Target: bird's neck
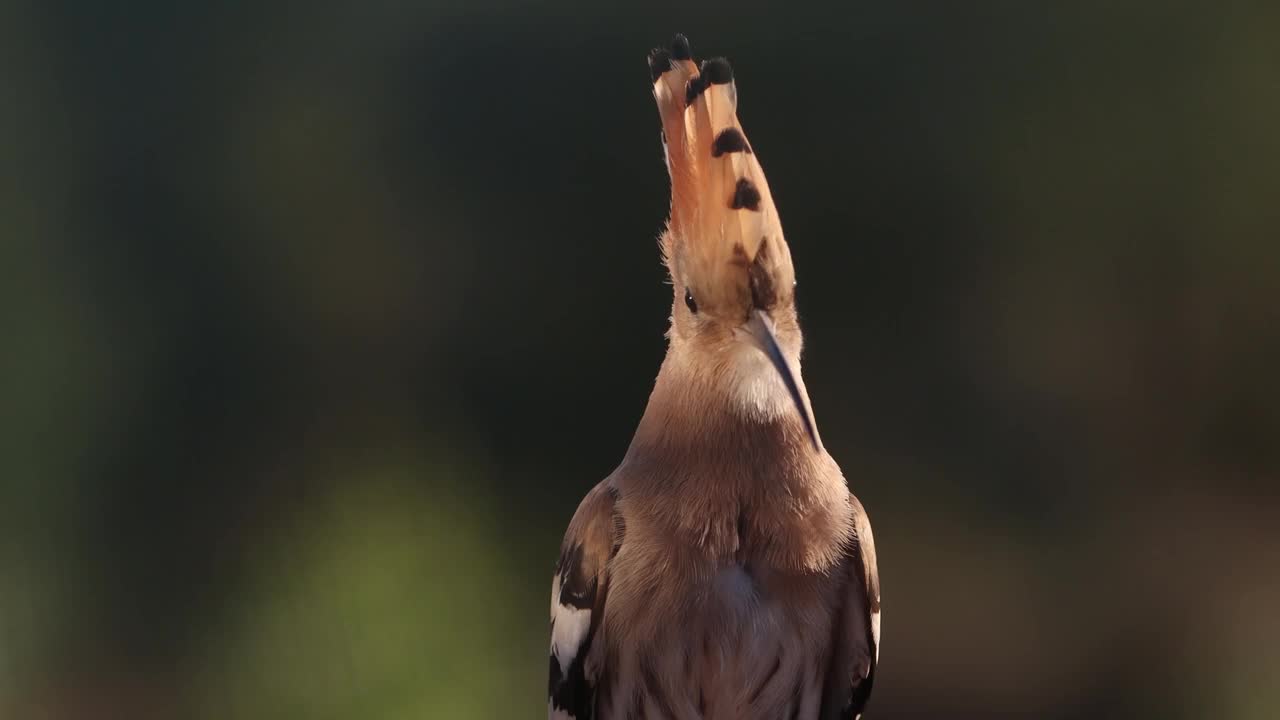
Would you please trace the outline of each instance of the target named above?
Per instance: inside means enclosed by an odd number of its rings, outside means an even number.
[[[726,383],[743,380],[729,371],[710,376],[669,353],[660,372],[643,417],[624,460],[613,478],[623,497],[636,496],[653,500],[638,505],[662,509],[646,520],[663,531],[691,539],[716,556],[740,552],[749,529],[742,527],[744,517],[762,526],[757,534],[790,522],[790,518],[842,526],[847,520],[847,488],[838,467],[825,452],[814,448],[793,405],[784,395],[776,413],[741,403],[740,389]],[[825,557],[831,547],[808,547],[796,542],[789,565],[812,567],[815,553]],[[767,407],[774,399],[762,398]]]
[[[755,467],[763,463],[773,476],[801,471],[821,454],[808,443],[801,420],[776,372],[754,348],[744,360],[729,358],[718,366],[672,351],[665,359],[632,444],[632,452],[653,452],[675,463],[698,465],[714,459],[719,466],[735,466],[748,459]]]

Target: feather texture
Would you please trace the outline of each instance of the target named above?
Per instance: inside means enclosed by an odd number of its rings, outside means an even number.
[[[738,91],[732,68],[722,58],[696,63],[686,39],[678,35],[670,46],[653,51],[649,58],[672,189],[670,216],[661,244],[675,290],[669,348],[639,426],[620,466],[585,497],[567,530],[552,583],[548,714],[551,720],[686,720],[853,720],[863,711],[873,685],[879,645],[879,587],[871,525],[837,465],[818,440],[799,367],[802,339],[794,301],[794,271],[773,198],[758,159],[738,119]]]
[[[752,292],[747,269],[758,263],[764,264],[778,286],[789,287],[794,281],[794,273],[778,214],[761,165],[748,140],[737,115],[738,92],[731,65],[721,57],[695,64],[691,58],[675,59],[666,50],[656,50],[649,58],[655,77],[653,90],[661,118],[672,192],[670,218],[663,240],[664,257],[676,281],[686,286],[696,286],[700,304],[715,308],[743,307]]]
[[[621,541],[621,531],[614,513],[614,495],[602,482],[583,499],[567,531],[553,578],[550,613],[550,666],[548,691],[549,717],[585,720],[595,716],[596,693],[600,678],[601,646],[595,640],[599,632],[609,586],[606,566]]]

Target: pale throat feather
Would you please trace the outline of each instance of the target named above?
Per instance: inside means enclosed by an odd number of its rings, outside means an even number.
[[[777,370],[761,351],[745,342],[736,342],[726,350],[730,355],[724,380],[732,409],[748,419],[759,421],[773,421],[796,414],[797,410],[787,388]],[[788,361],[795,373],[797,382],[803,390],[804,385],[800,370],[799,358],[789,354]]]

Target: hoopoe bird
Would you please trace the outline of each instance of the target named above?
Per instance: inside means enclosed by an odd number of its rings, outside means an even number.
[[[688,41],[678,34],[669,47],[652,50],[649,59],[671,185],[670,217],[660,244],[674,290],[668,351],[631,445],[617,469],[585,496],[568,526],[552,583],[549,706],[551,720],[684,720],[852,719],[860,717],[872,689],[880,641],[880,592],[873,538],[867,515],[820,439],[799,367],[802,339],[797,317],[792,260],[764,174],[736,116],[737,94],[731,67],[723,58],[694,63]]]

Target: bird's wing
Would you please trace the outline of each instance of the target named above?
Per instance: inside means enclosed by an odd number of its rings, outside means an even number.
[[[615,515],[615,491],[603,481],[586,495],[572,519],[561,547],[552,585],[550,663],[548,711],[550,720],[586,720],[595,716],[595,692],[601,677],[604,648],[592,646],[603,618],[608,586],[608,563],[621,543],[622,529],[620,516]]]
[[[854,720],[860,717],[866,707],[873,685],[880,643],[880,588],[873,535],[867,515],[858,499],[850,493],[849,497],[854,519],[856,538],[846,557],[846,588],[833,643],[833,655],[827,678],[826,699],[821,717],[825,719]]]

